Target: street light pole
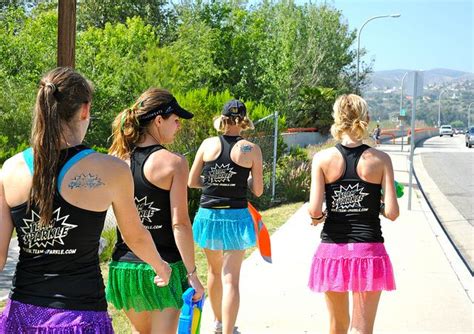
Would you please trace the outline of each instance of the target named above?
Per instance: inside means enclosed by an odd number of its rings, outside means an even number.
[[[388,15],[384,15],[376,16],[372,17],[365,21],[361,27],[358,32],[358,36],[357,57],[357,62],[356,81],[356,85],[358,89],[359,87],[359,76],[360,56],[360,37],[362,30],[367,23],[375,19],[391,17],[392,18],[397,18],[401,16],[401,14],[390,14]]]
[[[469,104],[468,111],[468,131],[471,125],[470,120],[470,114],[471,116],[470,111],[471,107],[474,103],[474,102],[473,102]]]
[[[404,81],[408,73],[408,70],[403,76],[401,81],[401,85],[400,102],[400,116],[403,106],[403,91]],[[401,151],[403,151],[403,144],[404,130],[403,121],[404,120],[400,119],[401,141]]]
[[[438,128],[440,128],[441,124],[441,96],[445,91],[446,93],[446,89],[442,89],[439,94],[438,103]]]

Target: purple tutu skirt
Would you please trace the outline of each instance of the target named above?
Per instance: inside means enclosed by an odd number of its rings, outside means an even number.
[[[395,290],[395,282],[392,265],[383,243],[321,243],[318,248],[313,258],[308,285],[310,289],[316,292],[324,292],[328,291],[339,292],[351,291],[356,292],[389,290]]]
[[[9,299],[0,317],[0,333],[3,334],[97,334],[110,334],[114,333],[112,326],[111,320],[106,311],[84,311],[59,309],[30,305]]]

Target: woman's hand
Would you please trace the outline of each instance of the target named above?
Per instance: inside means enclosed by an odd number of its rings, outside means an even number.
[[[163,287],[168,285],[170,278],[172,270],[168,263],[166,261],[162,261],[159,268],[154,268],[156,275],[154,279],[154,283],[159,287]]]
[[[189,274],[188,275],[188,281],[190,285],[195,291],[193,298],[193,302],[194,300],[195,302],[201,299],[204,293],[204,288],[198,277],[196,272]]]

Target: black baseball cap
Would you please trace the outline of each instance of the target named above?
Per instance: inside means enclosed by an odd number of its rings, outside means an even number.
[[[245,104],[243,102],[234,99],[227,102],[224,106],[222,113],[222,115],[227,116],[236,116],[245,117],[247,112]]]
[[[151,119],[159,115],[165,115],[173,113],[179,117],[185,119],[190,119],[194,117],[194,114],[188,111],[179,105],[176,99],[174,97],[171,101],[151,110],[145,114],[138,116],[139,121],[146,121]]]

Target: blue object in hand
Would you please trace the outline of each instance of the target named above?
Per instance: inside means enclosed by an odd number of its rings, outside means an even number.
[[[179,319],[178,334],[200,334],[200,326],[202,313],[202,309],[204,304],[205,299],[204,294],[199,301],[195,302],[192,299],[194,295],[195,291],[193,288],[188,288],[184,293],[182,297],[184,302]]]

